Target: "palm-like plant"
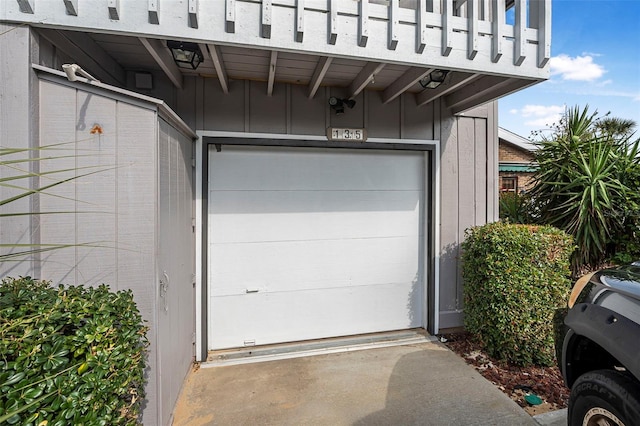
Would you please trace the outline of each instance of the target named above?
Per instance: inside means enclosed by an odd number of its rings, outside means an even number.
[[[636,188],[630,185],[640,169],[639,152],[640,140],[631,141],[632,133],[604,130],[598,125],[603,122],[597,120],[597,113],[589,113],[588,106],[581,110],[577,107],[569,109],[551,136],[544,138],[539,142],[536,157],[539,167],[536,174],[532,195],[540,205],[540,221],[561,228],[573,236],[578,247],[573,262],[575,268],[582,264],[595,265],[604,259],[611,243],[625,226],[627,206],[636,202],[638,197]]]

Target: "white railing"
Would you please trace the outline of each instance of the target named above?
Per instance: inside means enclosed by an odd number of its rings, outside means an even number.
[[[409,64],[434,65],[452,69],[485,71],[544,78],[550,54],[551,0],[243,0],[1,0],[0,5],[0,20],[31,22],[36,25],[71,27],[75,29],[91,28],[96,31],[162,38],[175,38],[214,43],[252,46],[293,51],[307,51],[312,53]]]

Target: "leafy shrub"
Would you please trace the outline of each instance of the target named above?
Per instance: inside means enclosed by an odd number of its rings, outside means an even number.
[[[500,219],[509,223],[520,224],[529,224],[534,222],[536,215],[536,207],[531,198],[527,193],[521,194],[514,192],[502,192],[499,197],[499,215]]]
[[[48,283],[27,278],[3,279],[0,287],[0,424],[44,425],[51,426],[74,424],[96,425],[137,424],[144,395],[144,373],[147,342],[145,334],[146,330],[131,291],[110,292],[105,284],[95,288],[76,286],[52,288]]]
[[[552,365],[554,361],[553,318],[555,310],[565,305],[570,289],[569,272],[569,258],[574,248],[570,236],[550,226],[534,226],[493,223],[467,230],[463,245],[462,270],[464,282],[465,328],[479,337],[488,353],[496,358],[504,359],[519,365]]]

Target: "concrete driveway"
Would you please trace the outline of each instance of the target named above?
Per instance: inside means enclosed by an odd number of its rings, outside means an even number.
[[[205,368],[190,373],[178,402],[174,415],[174,425],[510,425],[538,425],[535,421],[510,399],[453,353],[438,343],[423,343],[241,365]]]

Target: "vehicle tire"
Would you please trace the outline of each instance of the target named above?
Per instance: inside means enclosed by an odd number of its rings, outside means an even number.
[[[580,375],[572,387],[569,401],[568,416],[568,426],[576,426],[608,425],[615,426],[633,426],[640,425],[640,384],[629,376],[615,370],[597,370]]]

